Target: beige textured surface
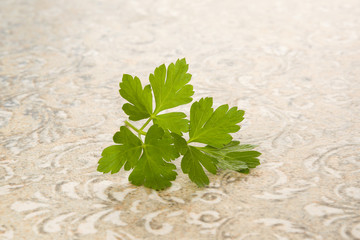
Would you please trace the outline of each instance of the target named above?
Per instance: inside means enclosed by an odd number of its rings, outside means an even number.
[[[18,1],[0,0],[0,239],[127,239],[199,239],[236,240],[265,239],[277,240],[294,239],[360,239],[360,98],[360,2],[355,0],[288,1],[284,0],[134,1]],[[123,101],[118,94],[118,84],[123,73],[135,74],[145,81],[154,67],[186,56],[193,77],[192,82],[196,91],[195,98],[213,96],[217,105],[225,103],[238,106],[247,112],[241,133],[235,136],[245,143],[259,144],[262,165],[247,176],[232,172],[225,171],[211,177],[211,186],[200,190],[181,172],[170,190],[158,192],[130,185],[127,181],[128,172],[107,176],[96,172],[97,163],[102,149],[111,143],[112,135],[126,118],[121,109]]]

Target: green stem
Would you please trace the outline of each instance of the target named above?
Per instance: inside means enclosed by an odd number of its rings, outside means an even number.
[[[149,124],[152,119],[151,116],[140,129],[141,132],[148,124]]]
[[[125,124],[131,128],[139,134],[144,135],[146,135],[146,132],[142,131],[143,127],[142,129],[138,129],[129,122],[127,121],[125,121]]]

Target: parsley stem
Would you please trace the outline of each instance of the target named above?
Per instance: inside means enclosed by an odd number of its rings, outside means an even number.
[[[149,124],[152,119],[151,116],[140,129],[141,132],[148,124]]]
[[[138,129],[129,122],[127,121],[125,121],[125,124],[131,128],[139,134],[144,135],[146,135],[146,132],[142,131],[142,129]]]

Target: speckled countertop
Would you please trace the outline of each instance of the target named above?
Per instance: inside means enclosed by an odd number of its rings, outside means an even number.
[[[0,239],[87,239],[125,240],[142,239],[176,239],[259,240],[312,239],[317,240],[360,239],[360,2],[353,0],[311,0],[298,1],[280,0],[138,1],[43,1],[0,0]],[[97,162],[103,148],[111,143],[113,134],[126,118],[120,107],[124,102],[118,94],[118,84],[123,73],[138,75],[144,82],[157,65],[170,63],[184,56],[189,64],[197,99],[212,95],[216,106],[225,103],[238,106],[247,112],[241,130],[235,137],[245,143],[258,144],[262,165],[247,175],[226,171],[210,177],[211,185],[203,189],[197,188],[182,172],[169,190],[158,192],[128,184],[128,171],[113,175],[96,173]]]

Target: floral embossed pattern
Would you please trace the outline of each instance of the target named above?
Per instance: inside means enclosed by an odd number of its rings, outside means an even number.
[[[157,239],[269,240],[302,239],[315,240],[360,239],[360,5],[358,1],[323,0],[315,1],[276,0],[230,1],[171,1],[165,0],[143,1],[93,1],[1,0],[0,8],[0,239],[101,239],[112,240]],[[188,61],[197,98],[212,96],[215,104],[226,103],[247,111],[241,130],[234,138],[259,146],[262,164],[248,175],[223,170],[210,179],[211,184],[205,188],[199,188],[180,172],[171,188],[159,192],[128,184],[128,172],[103,175],[95,170],[103,148],[111,143],[112,135],[126,118],[120,107],[124,104],[118,94],[118,85],[124,72],[134,74],[144,81],[157,65],[173,62],[184,56]],[[186,112],[188,106],[180,108]],[[174,162],[179,167],[179,159]]]

